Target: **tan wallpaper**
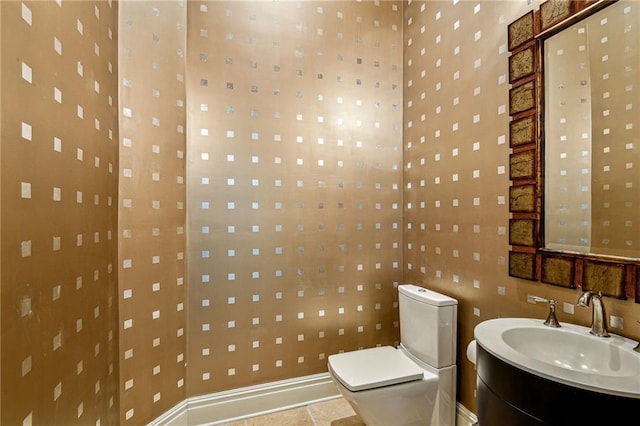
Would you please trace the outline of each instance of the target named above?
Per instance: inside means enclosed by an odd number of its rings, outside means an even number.
[[[558,317],[560,321],[590,324],[590,309],[574,308],[580,291],[509,278],[506,263],[509,248],[507,230],[509,215],[507,202],[509,182],[508,103],[508,78],[507,25],[533,8],[537,8],[540,2],[514,1],[453,1],[410,2],[405,6],[404,89],[404,281],[419,283],[459,298],[458,360],[459,372],[458,401],[475,411],[475,370],[465,355],[466,346],[473,337],[473,327],[483,320],[499,317],[546,317],[547,309],[544,305],[533,305],[526,302],[529,293],[559,301]],[[636,322],[640,307],[631,300],[623,301],[608,298],[605,302],[609,313],[622,319],[624,327],[613,332],[639,339],[640,327]]]
[[[459,299],[459,364],[463,367],[459,374],[459,393],[469,408],[473,408],[473,366],[464,360],[464,347],[473,336],[473,327],[481,314],[485,315],[483,301],[496,294],[496,284],[507,282],[506,268],[508,208],[506,204],[508,185],[508,137],[506,25],[510,19],[505,13],[515,14],[515,3],[508,5],[501,2],[413,2],[405,8],[404,149],[405,234],[405,280],[435,288]]]
[[[326,356],[339,351],[397,342],[397,285],[402,275],[402,122],[402,4],[398,2],[195,2],[189,2],[187,97],[189,116],[188,175],[189,266],[188,393],[193,395],[326,371]]]
[[[116,424],[119,410],[118,391],[116,272],[117,169],[117,11],[111,2],[0,2],[2,39],[1,100],[1,208],[2,372],[2,425],[52,424]]]
[[[0,51],[0,166],[2,163],[2,151],[1,146],[3,137],[2,136],[2,128],[4,127],[2,101],[2,94],[3,56]],[[2,400],[2,346],[3,348],[2,341],[3,341],[1,332],[3,323],[2,322],[1,307],[2,309],[2,286],[0,285],[0,401]],[[3,244],[1,243],[2,229],[2,222],[1,218],[2,206],[2,174],[0,171],[0,283],[2,282],[2,248]],[[3,9],[0,4],[0,25],[3,21],[2,17],[3,15]],[[2,45],[2,32],[0,27],[0,49]],[[2,419],[2,404],[0,403],[0,419]]]
[[[119,73],[120,86],[119,251],[120,366],[121,424],[144,424],[185,399],[186,333],[186,316],[185,203],[186,185],[185,178],[186,122],[185,105],[186,5],[182,2],[127,2],[119,3],[120,22]]]
[[[383,1],[183,2],[0,2],[0,99],[1,359],[1,424],[145,424],[190,396],[326,371],[326,357],[335,352],[398,342],[397,283],[413,281],[459,299],[459,400],[474,411],[475,375],[463,352],[478,322],[500,316],[546,316],[546,308],[526,303],[527,293],[559,299],[559,320],[587,324],[590,310],[573,308],[579,292],[510,278],[506,269],[508,208],[507,24],[535,6],[524,1],[456,1],[402,2]],[[621,334],[639,339],[638,308],[632,301],[606,300],[608,312],[625,320]]]

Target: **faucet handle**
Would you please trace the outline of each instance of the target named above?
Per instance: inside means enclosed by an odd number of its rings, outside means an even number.
[[[549,304],[549,313],[547,318],[543,324],[550,327],[557,327],[555,328],[562,327],[557,319],[555,312],[555,307],[558,302],[554,299],[548,299],[533,295],[528,295],[527,300],[531,303],[536,303],[540,302]]]
[[[553,299],[549,299],[548,301],[549,305],[549,313],[547,318],[544,323],[544,325],[557,328],[562,327],[557,319],[555,312],[555,308],[557,303],[557,301]]]
[[[535,304],[539,302],[545,303],[549,303],[551,301],[550,300],[545,298],[533,295],[528,295],[527,298],[527,302]]]

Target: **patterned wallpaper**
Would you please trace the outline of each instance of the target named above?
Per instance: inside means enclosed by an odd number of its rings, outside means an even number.
[[[185,108],[186,4],[182,2],[127,2],[119,2],[120,161],[119,176],[119,301],[120,331],[119,350],[120,364],[121,424],[143,424],[185,399],[186,335],[186,304],[187,294],[185,250],[186,238],[185,220],[186,216],[186,113]]]
[[[527,303],[527,294],[557,299],[559,321],[590,324],[590,309],[574,309],[579,291],[510,278],[507,271],[508,233],[509,141],[507,25],[530,10],[539,7],[540,1],[453,1],[410,2],[405,5],[404,40],[404,222],[404,281],[418,283],[449,294],[459,300],[458,364],[459,370],[458,400],[469,409],[475,410],[475,369],[465,356],[466,346],[473,337],[473,327],[483,320],[499,317],[546,317],[546,306]],[[607,298],[608,314],[618,317],[624,325],[614,332],[637,338],[640,334],[640,328],[636,323],[638,309],[631,300],[624,301]]]
[[[400,2],[189,2],[188,77],[189,144],[188,149],[189,292],[188,393],[193,395],[326,371],[326,357],[332,353],[380,344],[392,344],[398,340],[396,286],[402,276],[402,146],[402,6]]]
[[[508,114],[507,95],[509,87],[507,73],[506,25],[523,11],[523,2],[454,2],[411,2],[405,7],[404,152],[404,231],[405,261],[404,280],[430,286],[459,299],[459,364],[463,367],[459,373],[459,392],[468,408],[473,409],[474,370],[464,356],[465,345],[473,338],[473,327],[482,313],[483,301],[496,294],[496,285],[507,281],[506,259],[508,246],[506,227],[508,223]]]
[[[325,371],[328,354],[398,341],[397,283],[415,282],[459,299],[459,401],[475,410],[475,372],[463,353],[477,322],[499,316],[545,316],[546,308],[526,303],[527,293],[559,300],[559,320],[587,324],[590,311],[574,308],[577,291],[509,278],[506,271],[508,206],[507,24],[535,6],[525,1],[277,2],[0,2],[2,104],[0,205],[2,237],[1,347],[2,387],[1,423],[28,425],[54,419],[60,423],[139,424],[148,422],[190,396]],[[636,307],[631,301],[607,300],[608,313],[627,320],[622,334],[640,337]]]
[[[2,415],[0,423],[8,425],[57,424],[115,424],[119,415],[118,382],[116,275],[117,189],[118,176],[117,65],[117,10],[111,2],[12,2],[1,2],[2,61],[1,140],[2,313]]]

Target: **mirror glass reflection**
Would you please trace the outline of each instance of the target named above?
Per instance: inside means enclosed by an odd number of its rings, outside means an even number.
[[[581,253],[590,253],[639,259],[640,255],[640,34],[640,2],[621,0],[544,41],[544,129],[545,133],[544,212],[544,239],[546,248]]]

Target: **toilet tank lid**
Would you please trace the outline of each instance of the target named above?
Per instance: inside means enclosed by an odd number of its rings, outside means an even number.
[[[398,285],[399,292],[415,300],[435,306],[448,306],[458,304],[457,300],[450,297],[425,288],[410,284]]]
[[[425,371],[412,361],[399,350],[390,346],[384,346],[330,355],[328,359],[328,365],[332,375],[351,391],[360,391],[422,379]]]

